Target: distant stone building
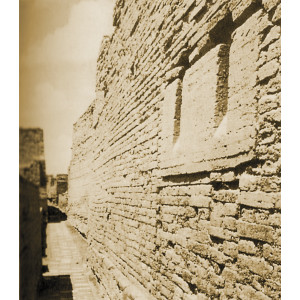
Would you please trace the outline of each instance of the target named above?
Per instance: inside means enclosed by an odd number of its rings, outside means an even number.
[[[47,194],[47,198],[52,202],[56,202],[57,198],[57,181],[55,176],[51,175],[47,175],[47,188],[46,186]]]
[[[58,204],[60,195],[65,194],[68,190],[68,174],[57,174],[57,176],[49,175],[47,177],[47,196],[48,200],[49,200],[55,204]]]
[[[57,174],[56,178],[57,184],[57,195],[59,198],[59,195],[65,193],[68,189],[68,174]]]

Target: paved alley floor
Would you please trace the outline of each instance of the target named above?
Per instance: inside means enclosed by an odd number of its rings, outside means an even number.
[[[103,299],[97,295],[97,289],[89,279],[85,263],[85,258],[87,243],[73,227],[65,220],[58,222],[50,222],[47,226],[47,241],[46,256],[43,260],[43,269],[44,269],[42,285],[39,296],[39,299],[43,300],[62,299],[71,299],[86,300]]]

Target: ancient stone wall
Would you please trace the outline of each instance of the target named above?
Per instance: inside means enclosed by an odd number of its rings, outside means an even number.
[[[72,152],[72,156],[69,169],[68,180],[69,189],[68,192],[68,217],[71,223],[85,236],[87,235],[88,227],[87,228],[88,212],[88,199],[90,198],[90,194],[93,190],[89,187],[98,184],[92,181],[93,173],[90,167],[92,165],[93,161],[92,149],[90,144],[91,138],[91,133],[90,129],[92,126],[92,114],[93,116],[94,102],[73,126]]]
[[[22,176],[37,185],[46,185],[45,170],[44,144],[43,137],[43,130],[38,128],[29,128],[31,129],[24,128],[20,128],[19,133],[19,157],[20,171]]]
[[[20,299],[36,299],[37,293],[38,283],[40,279],[42,268],[42,257],[45,253],[46,243],[46,236],[47,208],[47,200],[46,185],[47,181],[44,152],[43,130],[38,128],[20,128],[19,133],[19,171],[20,175],[19,198],[19,212],[20,244],[19,248],[20,260]]]
[[[42,221],[40,212],[39,193],[38,187],[26,180],[20,177],[19,195],[20,199],[19,206],[19,220],[20,224],[19,237],[19,249],[20,283],[20,299],[37,299],[37,291],[42,269],[42,242],[41,238],[42,234],[41,225]]]
[[[70,215],[78,229],[88,236],[89,247],[89,265],[111,299],[127,298],[139,299],[280,299],[280,266],[281,262],[280,223],[280,0],[249,0],[131,1],[118,0],[114,12],[114,34],[103,41],[99,54],[96,90],[98,96],[74,126],[72,157],[69,174],[69,191]]]
[[[19,139],[20,167],[22,168],[26,166],[29,167],[32,163],[34,161],[43,161],[44,159],[44,147],[43,134],[43,130],[39,128],[20,128],[19,133]]]

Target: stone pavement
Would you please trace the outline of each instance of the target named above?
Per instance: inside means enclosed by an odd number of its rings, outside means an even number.
[[[93,283],[89,279],[85,263],[85,257],[87,245],[86,241],[79,235],[79,233],[64,220],[59,222],[48,223],[47,228],[47,243],[46,256],[43,260],[43,265],[44,271],[41,289],[39,295],[39,299],[43,300],[62,299],[69,299],[88,300],[101,299],[103,298],[97,295],[97,290]]]

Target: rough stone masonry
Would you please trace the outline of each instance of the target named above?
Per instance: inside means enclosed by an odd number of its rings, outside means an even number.
[[[42,257],[46,247],[45,242],[45,230],[47,219],[46,179],[46,173],[44,151],[44,147],[43,130],[38,128],[20,128],[19,133],[19,171],[20,175],[19,182],[19,271],[20,275],[19,286],[19,295],[21,300],[29,299],[33,300],[37,299],[37,291],[42,272]]]
[[[117,0],[114,12],[114,33],[102,42],[97,65],[96,99],[74,125],[72,158],[69,171],[69,214],[78,230],[87,237],[89,245],[88,263],[109,299],[280,299],[281,277],[280,130],[280,29],[281,3],[276,0],[173,0],[151,1]]]

